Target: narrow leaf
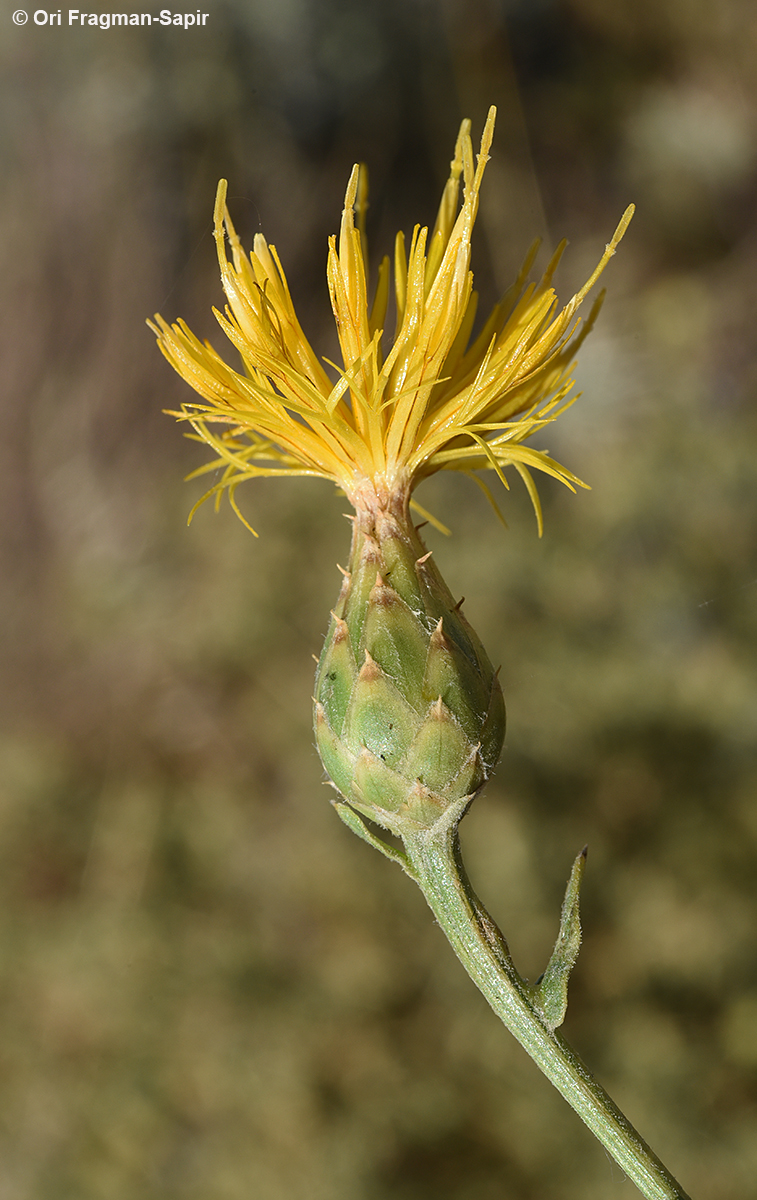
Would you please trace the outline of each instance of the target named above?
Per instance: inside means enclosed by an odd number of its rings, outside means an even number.
[[[552,1031],[562,1024],[567,1010],[568,979],[577,959],[581,941],[581,929],[579,911],[579,893],[587,852],[585,847],[574,862],[562,906],[559,934],[546,970],[535,988],[534,997],[548,1027]]]

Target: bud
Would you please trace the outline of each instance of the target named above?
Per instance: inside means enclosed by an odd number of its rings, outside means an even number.
[[[407,497],[401,490],[382,495],[369,488],[352,499],[356,509],[350,561],[318,667],[315,694],[315,731],[320,757],[335,786],[356,810],[396,834],[431,827],[452,804],[477,793],[497,763],[504,739],[505,713],[501,687],[483,646],[455,603],[410,518]]]

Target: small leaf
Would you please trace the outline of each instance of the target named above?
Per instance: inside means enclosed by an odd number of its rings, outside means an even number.
[[[579,892],[587,854],[586,846],[575,860],[567,886],[562,908],[559,933],[547,968],[534,990],[534,998],[550,1031],[554,1031],[563,1022],[567,1008],[568,979],[577,959],[581,941],[581,929],[579,911]]]
[[[339,816],[352,832],[388,858],[399,865],[414,879],[416,878],[415,872],[407,855],[402,851],[386,843],[371,831],[365,821],[351,806],[340,801],[334,801],[333,804]]]

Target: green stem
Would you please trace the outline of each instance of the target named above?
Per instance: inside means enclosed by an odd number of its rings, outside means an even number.
[[[405,835],[403,839],[411,871],[438,921],[467,972],[502,1021],[648,1200],[690,1200],[684,1191],[562,1037],[550,1029],[534,1000],[534,990],[518,975],[503,936],[471,888],[460,855],[457,823],[441,822],[432,829]]]

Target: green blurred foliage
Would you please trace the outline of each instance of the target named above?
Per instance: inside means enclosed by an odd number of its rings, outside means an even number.
[[[305,327],[326,356],[335,354],[324,277],[326,236],[335,230],[351,162],[365,158],[372,170],[371,246],[383,253],[397,228],[432,219],[459,118],[501,108],[474,261],[486,303],[505,286],[534,235],[572,240],[557,282],[564,297],[585,279],[629,199],[639,212],[606,277],[610,298],[578,368],[583,398],[541,442],[593,485],[575,498],[545,483],[546,536],[541,543],[518,485],[504,499],[507,533],[465,480],[435,478],[419,498],[454,529],[427,540],[502,673],[511,725],[501,769],[463,828],[472,880],[505,929],[521,971],[534,978],[545,966],[572,857],[588,841],[582,947],[564,1031],[697,1200],[757,1197],[757,765],[755,469],[757,365],[753,324],[757,270],[756,15],[749,1],[620,0],[454,1],[216,0],[203,30],[1,26],[3,439],[0,443],[2,637],[0,1195],[18,1200],[579,1200],[635,1194],[495,1019],[460,969],[410,882],[346,831],[331,812],[309,725],[312,672],[348,548],[344,502],[322,483],[270,481],[238,494],[261,539],[254,541],[226,508],[183,521],[201,486],[180,481],[203,457],[161,413],[187,394],[156,353],[143,319],[157,309],[222,342],[209,309],[221,300],[209,223],[216,181],[229,178],[232,214],[246,242],[261,228],[280,250]]]

